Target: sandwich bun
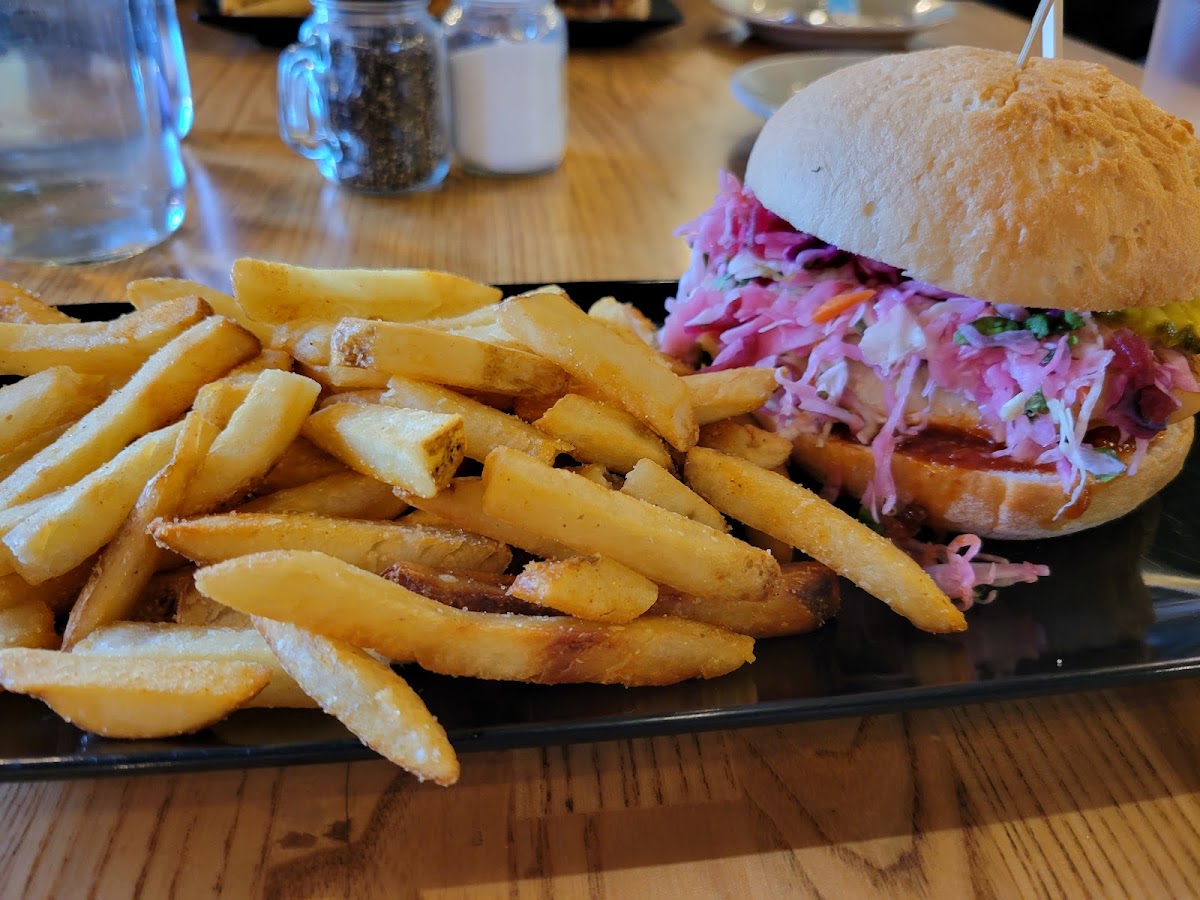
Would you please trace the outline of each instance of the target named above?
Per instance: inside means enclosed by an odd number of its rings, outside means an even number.
[[[1007,469],[945,461],[936,454],[906,452],[902,445],[891,459],[899,507],[918,507],[926,514],[925,523],[943,531],[975,533],[981,537],[1016,540],[1043,538],[1084,530],[1126,515],[1166,486],[1181,471],[1193,439],[1194,421],[1189,418],[1172,425],[1153,439],[1135,474],[1100,483],[1091,479],[1079,499],[1064,510],[1067,498],[1053,469],[1021,467]],[[851,439],[802,434],[793,436],[795,461],[825,483],[839,483],[846,492],[861,498],[874,471],[871,449]]]
[[[1014,54],[973,48],[956,47],[882,57],[831,73],[795,95],[766,123],[747,162],[746,183],[764,206],[797,228],[848,251],[901,268],[914,279],[993,303],[1083,311],[1159,306],[1200,296],[1200,146],[1189,123],[1174,117],[1100,66],[1070,60],[1033,58],[1018,72]]]

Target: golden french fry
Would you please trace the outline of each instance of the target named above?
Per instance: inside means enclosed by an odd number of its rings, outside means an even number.
[[[562,543],[584,555],[597,554],[614,559],[657,583],[669,585],[685,592],[707,597],[751,600],[764,598],[779,575],[779,566],[770,555],[724,533],[670,511],[619,492],[606,489],[561,469],[552,469],[524,455],[499,447],[485,462],[483,508],[486,513]]]
[[[459,763],[444,729],[415,692],[390,667],[349,643],[314,634],[289,623],[257,618],[253,622],[280,662],[301,687],[328,713],[338,719],[367,746],[423,781],[427,779],[441,785],[455,784],[459,776]]]
[[[566,374],[552,362],[523,350],[481,342],[470,338],[417,325],[348,318],[340,321],[333,331],[330,360],[333,366],[352,366],[465,389],[513,394],[530,393],[553,393],[566,389]]]
[[[284,669],[261,635],[251,627],[235,628],[210,625],[184,625],[165,623],[140,623],[123,622],[104,626],[90,633],[71,649],[71,653],[149,659],[251,663],[270,669],[271,675],[269,683],[244,705],[253,708],[311,708],[317,705],[296,683]]]
[[[452,480],[449,486],[431,498],[404,493],[399,495],[419,510],[437,516],[442,520],[468,532],[485,536],[545,558],[558,559],[576,555],[575,551],[556,541],[485,513],[483,506],[484,485],[480,477],[460,477]]]
[[[517,345],[498,323],[498,305],[489,305],[455,317],[420,320],[418,324],[423,327],[456,334],[486,343],[517,348]]]
[[[81,588],[86,581],[94,565],[94,559],[90,558],[68,572],[33,586],[14,571],[0,576],[0,609],[34,600],[46,605],[55,614],[67,612],[71,607]]]
[[[194,411],[187,416],[175,442],[171,458],[142,489],[131,512],[102,553],[71,611],[63,636],[63,648],[69,650],[80,640],[97,628],[128,617],[155,571],[161,555],[147,529],[156,518],[176,514],[185,498],[190,485],[217,433],[217,428]]]
[[[167,301],[189,296],[196,296],[206,301],[215,313],[233,320],[250,332],[264,344],[269,342],[272,332],[271,326],[251,319],[232,296],[195,281],[175,278],[146,278],[130,282],[126,288],[126,296],[130,303],[140,310]]]
[[[134,506],[143,488],[168,461],[182,427],[180,423],[142,437],[105,464],[71,486],[48,498],[3,537],[3,543],[11,555],[17,572],[29,582],[37,584],[69,571],[97,551],[115,535]]]
[[[588,463],[579,466],[567,467],[565,470],[581,476],[605,488],[612,488],[613,484],[609,481],[608,471],[604,466],[596,463]]]
[[[673,467],[673,462],[669,452],[660,438],[639,420],[622,409],[575,394],[567,394],[557,401],[535,424],[538,429],[573,447],[572,455],[581,461],[597,463],[622,474],[628,472],[642,459],[649,459],[664,467]]]
[[[535,561],[527,564],[508,590],[511,596],[585,620],[619,624],[631,621],[645,612],[655,603],[659,592],[657,585],[623,565],[605,557],[589,556],[556,561]]]
[[[181,625],[198,625],[245,629],[253,629],[250,617],[243,613],[220,604],[200,593],[194,582],[195,568],[187,568],[157,575],[146,592],[164,591],[168,600],[174,600],[172,621]]]
[[[284,350],[268,349],[263,349],[257,356],[231,370],[228,376],[235,379],[243,376],[257,374],[267,370],[291,371],[294,359]]]
[[[23,324],[64,324],[79,321],[60,310],[45,303],[35,294],[11,283],[0,281],[0,322]]]
[[[102,402],[113,385],[110,379],[102,376],[80,374],[65,366],[55,366],[31,374],[17,382],[0,388],[0,453],[7,453],[51,429],[72,423]]]
[[[506,300],[501,304],[501,325],[516,339],[533,351],[556,363],[574,377],[646,423],[678,450],[685,450],[694,445],[698,435],[698,428],[683,381],[662,363],[654,349],[627,340],[617,335],[603,323],[591,318],[561,292],[543,290]],[[539,393],[554,393],[549,389],[540,389]]]
[[[190,406],[200,387],[259,352],[258,340],[229,320],[215,315],[190,328],[152,356],[127,383],[70,428],[59,440],[31,458],[0,483],[0,508],[10,507],[69,485],[110,460],[132,440],[171,421]]]
[[[390,659],[414,660],[425,669],[451,675],[545,683],[591,682],[633,685],[668,684],[695,677],[714,677],[732,671],[753,658],[753,639],[694,622],[667,617],[640,618],[624,625],[608,625],[563,617],[532,617],[475,613],[451,608],[321,553],[300,551],[278,551],[241,557],[198,570],[196,584],[209,597],[250,614],[279,620],[380,653]]]
[[[756,601],[716,601],[683,594],[666,588],[660,591],[659,598],[646,615],[671,615],[704,622],[758,639],[807,633],[815,630],[834,617],[840,609],[841,601],[838,579],[834,572],[822,564],[813,561],[783,565],[783,574],[776,587],[766,598]]]
[[[735,416],[751,413],[762,407],[777,390],[776,369],[745,367],[718,371],[705,371],[684,376],[683,380],[699,424],[704,425]]]
[[[549,615],[557,612],[518,599],[507,593],[514,580],[513,576],[502,574],[460,570],[448,571],[410,563],[397,563],[383,572],[382,577],[393,583],[443,604],[476,612],[497,613],[515,613],[534,616]]]
[[[648,459],[642,459],[627,473],[621,492],[689,518],[722,532],[729,532],[729,526],[722,514],[714,507],[676,478],[660,465]]]
[[[384,404],[401,408],[417,409],[451,415],[459,415],[463,418],[465,442],[464,456],[482,462],[488,453],[497,446],[507,446],[528,454],[547,463],[552,463],[559,454],[572,452],[572,448],[569,444],[551,437],[514,417],[443,387],[400,377],[393,377],[382,399]]]
[[[618,301],[615,297],[607,296],[596,301],[586,311],[589,316],[606,324],[620,334],[638,341],[651,348],[657,348],[657,328],[651,320],[630,304]]]
[[[67,653],[50,650],[0,649],[0,685],[12,692],[38,697],[61,717],[85,730],[111,738],[159,738],[194,732],[215,723],[244,704],[270,682],[271,672],[267,667],[246,662],[182,661]]]
[[[35,455],[59,439],[71,426],[73,422],[68,423],[37,434],[0,456],[0,480],[6,478]]]
[[[687,454],[686,481],[698,492],[726,514],[790,544],[823,563],[878,598],[922,630],[938,633],[966,630],[964,616],[917,563],[894,544],[788,478],[762,468],[746,460],[703,448],[695,448]]]
[[[60,643],[55,627],[54,613],[46,603],[35,597],[30,597],[0,607],[0,649],[13,648],[25,648],[56,649]]]
[[[305,484],[280,490],[245,503],[236,510],[241,513],[279,513],[288,512],[350,518],[391,520],[408,509],[408,504],[394,493],[392,486],[354,471],[346,471],[324,477]]]
[[[341,402],[313,414],[304,425],[304,437],[355,470],[420,496],[432,496],[447,485],[462,461],[465,438],[462,416]]]
[[[402,321],[458,315],[498,301],[502,294],[497,289],[451,274],[420,270],[314,269],[254,259],[240,259],[234,262],[232,275],[235,298],[250,316],[261,322],[282,323],[308,319],[333,322],[346,317]]]
[[[77,371],[107,375],[130,375],[150,357],[178,335],[210,315],[211,307],[194,297],[162,304],[144,311],[137,311],[113,320],[49,325],[0,323],[0,373],[30,375],[54,366],[67,366]]]
[[[346,366],[309,366],[298,362],[296,371],[318,382],[325,389],[334,393],[349,390],[376,389],[385,389],[391,376],[386,373]]]
[[[763,429],[751,423],[732,420],[726,420],[702,426],[698,445],[745,459],[765,469],[776,470],[788,463],[793,447],[792,442],[783,436]]]
[[[268,369],[257,375],[244,401],[235,409],[226,426],[213,442],[189,490],[181,509],[184,515],[208,511],[244,493],[269,471],[283,453],[297,438],[320,391],[318,384],[297,374]]]
[[[299,486],[331,475],[348,472],[347,468],[337,460],[300,436],[288,446],[268,473],[255,487],[255,491],[260,495]]]
[[[175,521],[156,521],[152,529],[153,538],[161,545],[199,564],[218,562],[247,553],[281,549],[317,550],[378,574],[397,562],[409,562],[444,568],[502,572],[513,559],[507,546],[491,539],[456,530],[388,522],[342,519],[296,514],[239,513]]]
[[[270,342],[271,347],[284,350],[298,361],[308,366],[321,367],[330,365],[330,346],[334,323],[330,322],[304,320],[280,324],[275,326]]]

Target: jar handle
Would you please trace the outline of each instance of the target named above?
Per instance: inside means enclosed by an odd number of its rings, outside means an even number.
[[[280,55],[277,75],[278,123],[281,138],[292,150],[309,159],[320,161],[330,161],[336,158],[338,151],[337,145],[332,138],[332,129],[329,122],[328,105],[317,76],[325,69],[323,60],[314,46],[302,43],[289,45]]]

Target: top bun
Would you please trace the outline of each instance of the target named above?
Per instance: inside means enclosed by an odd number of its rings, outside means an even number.
[[[1075,61],[1034,58],[1019,72],[1013,54],[974,48],[954,47],[884,57],[833,72],[797,93],[766,123],[749,159],[745,182],[762,204],[797,228],[848,251],[899,267],[914,279],[995,303],[1085,311],[1159,306],[1200,296],[1200,143],[1188,122],[1175,118],[1100,66]]]

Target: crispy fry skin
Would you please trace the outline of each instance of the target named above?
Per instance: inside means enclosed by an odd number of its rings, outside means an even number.
[[[304,628],[380,652],[391,659],[411,660],[434,672],[496,680],[530,681],[545,684],[579,682],[661,685],[697,677],[709,678],[728,673],[753,659],[753,639],[710,626],[671,617],[646,617],[624,625],[608,625],[561,617],[499,616],[458,610],[416,594],[386,580],[317,552],[280,551],[249,555],[201,569],[196,575],[199,590],[220,602],[254,615],[290,621]]]

